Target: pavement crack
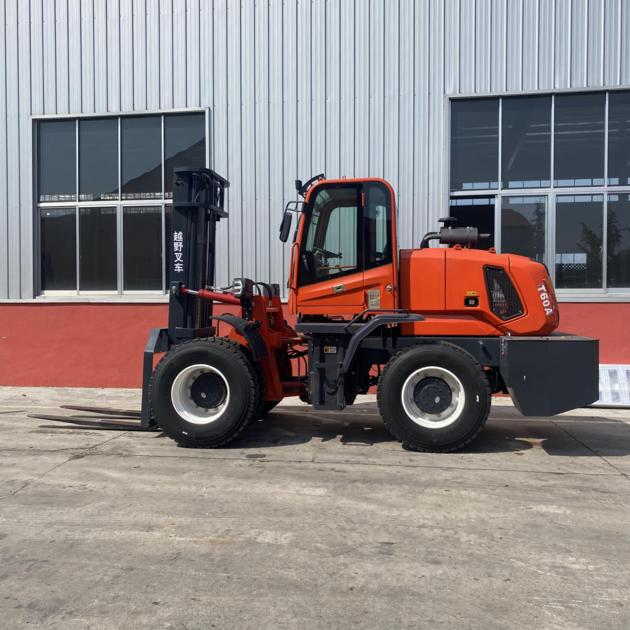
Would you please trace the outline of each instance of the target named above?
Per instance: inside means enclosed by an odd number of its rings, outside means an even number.
[[[31,478],[22,483],[20,486],[7,494],[0,497],[1,500],[15,496],[24,490],[32,486],[44,478],[48,475],[69,462],[77,459],[81,459],[91,454],[95,449],[120,437],[127,432],[124,432],[107,439],[73,453],[63,461],[56,464],[41,474]]]

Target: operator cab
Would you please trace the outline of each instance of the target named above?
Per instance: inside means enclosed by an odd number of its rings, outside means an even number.
[[[289,284],[291,313],[300,313],[306,320],[310,316],[340,316],[348,320],[365,309],[382,310],[397,308],[396,282],[397,270],[394,193],[388,183],[381,179],[360,179],[327,180],[319,176],[304,186],[297,181],[298,188],[305,196],[293,245]],[[288,233],[286,213],[281,236]]]

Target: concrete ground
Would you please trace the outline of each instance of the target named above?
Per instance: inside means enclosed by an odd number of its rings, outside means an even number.
[[[0,621],[4,628],[438,628],[630,628],[630,411],[582,410],[553,418],[524,419],[505,401],[497,401],[484,434],[463,453],[423,454],[404,451],[382,427],[373,400],[368,399],[342,413],[321,413],[302,406],[282,405],[228,448],[211,451],[182,449],[158,433],[85,430],[26,417],[28,413],[67,413],[54,408],[63,403],[138,406],[139,392],[126,390],[58,390],[3,388],[0,393]]]

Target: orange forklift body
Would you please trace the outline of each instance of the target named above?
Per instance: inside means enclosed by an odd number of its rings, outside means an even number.
[[[424,236],[418,249],[398,249],[395,193],[387,181],[377,178],[327,180],[321,175],[295,185],[304,202],[291,202],[285,210],[280,232],[282,242],[288,239],[293,211],[298,213],[289,272],[289,311],[297,317],[294,328],[284,321],[279,286],[236,277],[228,287],[214,288],[215,222],[226,217],[223,194],[230,183],[208,169],[183,169],[175,171],[168,328],[153,330],[145,349],[141,427],[159,426],[179,443],[189,446],[221,446],[238,435],[250,421],[265,414],[284,397],[297,396],[320,410],[341,410],[376,384],[381,415],[391,433],[411,449],[452,451],[474,440],[488,417],[492,393],[507,392],[524,415],[550,415],[592,403],[597,397],[597,341],[553,333],[559,325],[558,306],[546,266],[522,256],[475,249],[480,236],[474,227],[451,227],[454,218],[441,219],[445,226]],[[240,306],[239,314],[213,313],[215,302]],[[166,354],[153,370],[154,353]],[[565,364],[573,367],[570,378],[562,375]],[[428,247],[433,239],[448,248]]]
[[[366,309],[381,312],[399,308],[424,315],[423,321],[402,325],[402,335],[451,336],[547,335],[557,328],[559,321],[557,304],[547,269],[541,264],[521,256],[496,254],[493,250],[485,251],[460,247],[401,250],[398,254],[395,193],[387,181],[376,178],[321,180],[309,188],[291,252],[289,311],[301,317],[315,315],[350,319]],[[334,277],[312,284],[300,285],[300,254],[307,237],[309,206],[319,190],[331,186],[360,186],[372,182],[384,186],[389,192],[391,212],[391,248],[394,253],[391,262],[371,269],[360,269],[341,278]],[[486,287],[485,268],[497,268],[505,271],[512,280],[522,307],[522,312],[506,320],[492,311]],[[377,293],[379,298],[378,308],[371,308],[369,296]],[[359,197],[365,209],[365,192]],[[343,291],[337,290],[342,283]]]

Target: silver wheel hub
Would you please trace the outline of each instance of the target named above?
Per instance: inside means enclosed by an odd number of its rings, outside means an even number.
[[[425,428],[432,429],[438,429],[446,427],[454,423],[462,414],[465,403],[465,393],[463,385],[457,376],[447,369],[436,366],[427,366],[418,369],[411,373],[404,383],[401,392],[401,402],[406,413],[413,422]]]
[[[206,364],[194,364],[183,369],[174,380],[171,389],[171,400],[173,407],[178,415],[189,423],[201,425],[209,424],[219,419],[225,413],[230,401],[230,388],[226,378],[217,368]]]

